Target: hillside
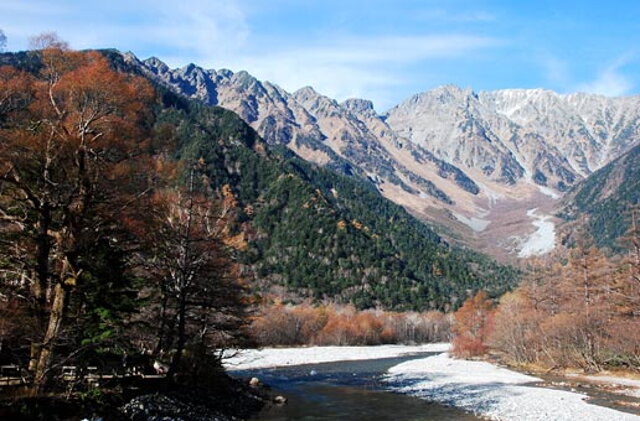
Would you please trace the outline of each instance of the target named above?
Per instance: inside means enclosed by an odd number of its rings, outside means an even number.
[[[157,110],[155,126],[167,124],[176,128],[180,146],[176,154],[177,159],[204,159],[211,179],[218,187],[229,183],[245,211],[245,216],[257,233],[250,249],[244,257],[248,276],[254,279],[254,284],[261,291],[279,292],[278,285],[286,288],[289,297],[307,297],[352,302],[361,308],[377,306],[393,309],[443,309],[460,304],[473,290],[486,289],[493,295],[499,295],[517,282],[517,272],[510,267],[500,265],[482,254],[450,245],[426,225],[410,215],[401,207],[383,198],[372,184],[362,179],[346,176],[303,160],[282,146],[268,146],[238,115],[219,107],[211,107],[164,90],[162,107]],[[128,68],[117,55],[110,55],[119,68]]]
[[[284,145],[304,159],[339,172],[367,180],[376,190],[420,219],[440,227],[439,232],[449,239],[508,261],[528,253],[537,231],[536,219],[530,216],[534,208],[540,216],[550,218],[559,198],[575,184],[634,146],[640,136],[640,117],[637,97],[613,98],[584,94],[563,95],[541,89],[478,92],[453,86],[445,86],[415,95],[382,115],[376,112],[372,103],[363,99],[352,99],[339,103],[308,86],[291,93],[267,81],[261,81],[244,71],[204,69],[192,64],[173,70],[157,58],[140,60],[128,52],[123,57],[124,61],[171,91],[210,105],[217,105],[235,112],[271,145]],[[547,238],[552,247],[556,239]]]
[[[569,221],[580,221],[585,218],[587,231],[593,236],[596,244],[600,247],[606,246],[615,250],[620,247],[619,238],[625,235],[630,225],[629,208],[640,203],[640,145],[635,147],[622,156],[608,164],[580,183],[568,193],[563,202],[560,215]]]
[[[158,113],[157,124],[168,123],[178,128],[181,145],[175,156],[180,159],[204,158],[211,178],[219,186],[229,183],[245,208],[252,207],[245,215],[258,232],[245,261],[260,290],[269,290],[275,285],[285,286],[294,296],[336,299],[354,303],[359,307],[382,306],[386,308],[409,309],[443,308],[458,303],[471,290],[486,288],[494,294],[502,292],[516,281],[515,272],[507,267],[500,266],[482,255],[448,245],[427,226],[413,218],[400,207],[382,198],[372,187],[361,181],[337,174],[304,161],[285,149],[268,150],[255,133],[231,112],[184,101],[167,93],[164,106]]]

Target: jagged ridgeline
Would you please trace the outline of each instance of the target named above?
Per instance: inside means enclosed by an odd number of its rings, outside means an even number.
[[[207,106],[157,87],[163,102],[154,111],[154,125],[158,128],[169,125],[175,128],[178,141],[175,159],[182,160],[204,159],[207,174],[216,188],[229,184],[245,212],[243,216],[257,234],[241,258],[258,293],[273,290],[273,286],[283,286],[287,292],[285,298],[327,298],[353,303],[360,308],[380,306],[390,309],[409,310],[445,309],[459,305],[473,292],[483,288],[495,297],[517,283],[518,273],[513,268],[501,265],[479,253],[449,245],[430,228],[410,215],[401,207],[383,198],[371,183],[357,176],[346,176],[304,161],[283,146],[268,146],[237,114],[219,107]],[[22,55],[3,55],[1,62],[31,69],[38,68]],[[120,71],[136,71],[123,62],[119,53],[107,50],[106,55]]]
[[[385,199],[366,181],[341,175],[302,160],[284,147],[278,147],[261,154],[266,146],[248,126],[232,112],[183,100],[184,108],[170,107],[159,112],[158,122],[176,125],[181,143],[177,156],[180,160],[203,157],[212,180],[217,185],[230,184],[244,207],[250,204],[252,224],[260,233],[245,258],[255,273],[257,285],[265,289],[274,284],[285,286],[297,296],[332,297],[364,307],[381,305],[387,308],[404,309],[444,308],[465,298],[470,290],[486,289],[497,295],[514,283],[516,276],[512,269],[501,266],[479,254],[449,246],[427,226],[413,218],[403,209]]]
[[[636,146],[628,152],[599,170],[572,189],[564,200],[564,206],[560,215],[569,220],[576,220],[579,224],[584,216],[587,225],[586,229],[599,247],[608,247],[617,252],[621,250],[620,238],[626,234],[631,224],[629,211],[632,205],[640,205],[640,146]]]

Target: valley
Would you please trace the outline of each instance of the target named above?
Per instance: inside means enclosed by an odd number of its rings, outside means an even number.
[[[561,210],[560,198],[595,171],[632,149],[640,138],[640,97],[610,98],[586,94],[563,95],[541,89],[479,92],[448,85],[416,95],[382,114],[377,113],[372,102],[362,99],[351,99],[340,103],[307,87],[291,93],[269,82],[259,80],[244,71],[206,70],[193,64],[174,70],[155,58],[142,61],[131,54],[124,54],[125,61],[176,93],[236,112],[270,144],[283,144],[306,160],[368,181],[385,197],[401,205],[416,217],[439,228],[440,233],[451,240],[488,253],[504,262],[515,262],[518,258],[545,254],[553,248],[549,243],[543,247],[527,246],[530,237],[536,231],[538,219],[529,217],[527,212],[534,208],[548,217],[547,224],[563,222],[556,217]],[[549,237],[551,227],[545,229]]]
[[[372,3],[211,1],[38,4],[7,0],[0,10],[0,152],[0,418],[30,421],[79,421],[396,420],[597,421],[640,419],[640,93],[633,33],[640,7],[590,3],[541,5],[502,1],[434,6],[425,2]],[[40,28],[47,22],[68,37]]]

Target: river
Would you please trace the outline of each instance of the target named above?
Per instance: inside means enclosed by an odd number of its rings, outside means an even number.
[[[480,418],[461,410],[413,397],[386,391],[380,380],[388,368],[406,361],[417,358],[423,358],[434,353],[423,353],[419,355],[361,361],[349,361],[302,365],[284,368],[247,370],[235,373],[244,377],[257,377],[264,383],[272,387],[275,393],[286,396],[289,400],[286,405],[267,408],[252,420],[267,421],[299,420],[304,421],[366,421],[410,421],[479,420]]]

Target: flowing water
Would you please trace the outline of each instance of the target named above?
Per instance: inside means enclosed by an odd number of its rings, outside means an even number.
[[[253,419],[261,421],[281,421],[285,420],[308,421],[386,421],[411,421],[478,420],[480,419],[464,411],[385,390],[381,378],[389,367],[416,358],[423,358],[431,354],[421,354],[416,356],[360,361],[352,361],[305,365],[282,368],[242,371],[234,374],[245,377],[257,377],[264,383],[272,387],[274,392],[288,398],[287,405],[268,407]]]
[[[625,386],[615,387],[617,386],[604,387],[595,382],[573,378],[567,376],[548,374],[539,375],[533,374],[545,381],[539,385],[543,387],[580,393],[588,396],[588,401],[592,404],[611,408],[619,411],[626,412],[636,415],[640,415],[640,398],[633,396],[629,396],[620,393],[616,393],[616,389],[625,389]]]

